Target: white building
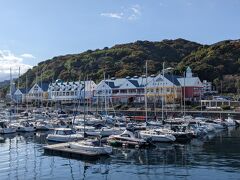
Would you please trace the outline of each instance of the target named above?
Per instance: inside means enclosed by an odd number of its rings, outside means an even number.
[[[31,88],[27,94],[26,99],[27,102],[38,101],[43,101],[48,99],[48,85],[50,84],[46,83],[41,83],[37,84],[38,83],[34,84],[32,88]]]
[[[13,100],[18,103],[25,103],[26,102],[27,94],[28,90],[27,90],[24,88],[20,88],[16,90],[13,95]]]
[[[138,77],[136,76],[132,78],[128,77],[124,78],[113,78],[105,80],[102,80],[97,86],[94,95],[96,99],[100,101],[104,101],[106,99],[105,98],[110,101],[117,102],[126,102],[130,100],[131,101],[140,101],[141,97],[143,97],[144,93],[145,80],[143,80],[147,78],[142,77]]]
[[[150,100],[157,102],[159,101],[170,102],[172,103],[178,101],[181,97],[181,88],[180,84],[178,80],[179,76],[176,76],[172,74],[164,74],[164,76],[161,74],[160,74],[156,76],[157,77],[151,76],[154,77],[148,84],[147,87],[147,96],[148,96]]]
[[[67,82],[63,82],[63,81],[59,79],[55,81],[57,82],[51,83],[50,82],[48,89],[49,99],[53,101],[68,101],[77,100],[84,97],[84,93],[85,91],[85,97],[86,99],[90,99],[93,95],[93,92],[96,87],[96,84],[92,81],[85,81]],[[86,87],[84,92],[84,85]]]
[[[105,100],[116,102],[144,102],[145,98],[145,89],[147,89],[147,94],[149,101],[154,100],[155,97],[159,100],[162,100],[164,96],[165,101],[173,101],[180,97],[181,92],[181,88],[179,83],[177,80],[177,76],[165,74],[165,76],[159,75],[155,77],[154,75],[148,77],[142,76],[141,77],[135,76],[131,78],[130,77],[122,78],[113,78],[101,81],[97,86],[94,95],[98,100]],[[146,88],[146,84],[148,84],[147,86]]]
[[[212,82],[208,82],[207,80],[203,80],[203,94],[209,94],[215,92],[217,91],[213,91]]]

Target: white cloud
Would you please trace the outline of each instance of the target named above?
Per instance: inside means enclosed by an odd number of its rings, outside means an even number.
[[[131,7],[131,10],[135,13],[133,14],[137,14],[140,15],[141,13],[141,9],[140,5],[135,5]]]
[[[127,8],[121,8],[123,9],[122,12],[111,12],[101,13],[100,15],[105,17],[119,19],[134,20],[138,19],[141,15],[141,6],[137,4],[132,6],[131,6]]]
[[[121,19],[123,18],[123,13],[102,13],[99,15],[112,18]]]
[[[141,7],[139,5],[135,5],[130,8],[131,11],[129,16],[128,17],[129,20],[134,20],[138,19],[138,18],[141,14]]]
[[[33,55],[28,53],[25,53],[21,55],[21,57],[26,58],[35,59],[35,55],[34,57]]]
[[[25,73],[29,68],[32,68],[32,66],[27,64],[23,63],[23,59],[22,56],[19,57],[13,54],[11,51],[7,50],[0,50],[0,81],[4,80],[9,79],[10,72],[10,68],[12,69],[12,73],[13,77],[17,77],[19,73],[19,66],[20,68],[21,74]]]

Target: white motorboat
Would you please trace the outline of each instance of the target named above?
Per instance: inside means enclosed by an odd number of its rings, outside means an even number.
[[[13,127],[15,127],[17,132],[31,132],[36,131],[36,129],[33,124],[26,121],[23,121],[18,124],[14,124]]]
[[[83,139],[83,135],[79,134],[76,133],[76,132],[69,128],[55,128],[53,134],[48,134],[48,135],[46,139],[49,141],[62,142],[69,142]]]
[[[95,132],[97,131],[96,130],[95,127],[91,126],[85,126],[85,127],[82,125],[76,125],[78,126],[74,126],[74,128],[78,133],[83,134],[84,134],[84,130],[85,130],[85,134],[92,136],[96,136],[100,134]]]
[[[84,118],[84,115],[79,115],[77,116],[76,116],[74,120],[74,124],[81,124],[85,123],[85,125],[94,125],[105,124],[105,120],[98,118],[94,117],[96,116],[90,115],[86,115]],[[84,119],[85,117],[85,121]]]
[[[107,136],[114,135],[118,135],[122,133],[124,133],[122,132],[126,129],[122,128],[114,127],[113,128],[107,127],[103,127],[102,129],[101,127],[100,134],[100,135],[106,137]]]
[[[226,125],[220,120],[221,121],[215,120],[209,120],[204,122],[207,124],[209,124],[213,127],[215,127],[213,128],[217,130],[221,129],[225,129],[226,127]]]
[[[141,131],[139,133],[140,137],[141,137],[146,140],[149,140],[153,142],[174,142],[176,140],[175,136],[169,133],[164,133],[160,131],[157,131],[153,129],[149,130],[147,130]]]
[[[145,123],[149,126],[162,126],[163,125],[162,122],[158,121],[148,121]]]
[[[77,125],[79,126],[74,126],[74,129],[79,133],[83,134],[85,130],[85,134],[89,136],[102,136],[106,137],[107,136],[121,134],[125,129],[123,128],[115,127],[109,128],[111,127],[103,127],[100,129],[96,129],[95,127],[91,126],[85,126],[85,129],[83,125]]]
[[[145,140],[140,138],[136,138],[132,132],[127,130],[126,130],[121,134],[117,135],[113,135],[109,136],[109,139],[108,137],[107,142],[111,145],[115,146],[122,145],[133,146],[137,147],[136,146],[140,147],[149,145],[149,143]]]
[[[11,126],[6,122],[0,122],[0,134],[8,134],[15,133],[16,132],[16,128]]]
[[[73,142],[69,143],[69,147],[73,149],[75,149],[86,152],[93,153],[96,155],[102,155],[111,154],[112,152],[112,147],[110,146],[101,144],[101,142],[100,141],[88,140],[81,140],[83,141]]]
[[[40,121],[36,122],[36,125],[35,126],[37,130],[47,130],[54,129],[53,125],[52,124],[45,121]]]
[[[222,122],[229,127],[234,126],[236,126],[236,123],[234,119],[229,116],[227,116],[229,117]]]
[[[179,127],[177,131],[175,128],[171,129],[163,128],[155,129],[155,131],[158,131],[164,134],[170,134],[174,136],[175,136],[176,140],[175,140],[176,142],[185,143],[191,141],[192,137],[193,139],[194,133],[194,132],[188,129],[186,129],[182,127],[180,127],[180,129]]]

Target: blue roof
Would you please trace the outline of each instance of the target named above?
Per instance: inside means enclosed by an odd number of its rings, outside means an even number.
[[[44,83],[46,82],[42,83],[38,83],[38,85],[43,91],[47,91],[49,86],[49,83]]]
[[[174,85],[179,86],[180,84],[177,78],[181,78],[181,76],[174,75],[170,74],[164,74],[164,77],[174,84]]]
[[[109,81],[105,81],[105,82],[109,87],[114,88],[118,88],[118,86],[115,86],[114,82]]]
[[[25,89],[27,88],[20,88],[19,90],[24,94],[28,93],[30,89],[31,88]]]
[[[137,80],[133,80],[129,79],[127,80],[132,83],[135,87],[140,87],[140,86]]]

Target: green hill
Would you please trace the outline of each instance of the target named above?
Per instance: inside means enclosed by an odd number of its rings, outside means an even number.
[[[224,86],[223,91],[233,92],[237,92],[237,85],[236,81],[239,77],[240,69],[240,41],[224,41],[211,45],[203,45],[182,39],[177,39],[175,40],[164,40],[160,42],[139,41],[132,43],[117,45],[110,48],[98,49],[93,51],[91,50],[78,54],[59,56],[53,58],[42,62],[28,71],[20,77],[21,84],[25,84],[25,77],[27,74],[28,86],[30,86],[41,79],[45,82],[51,82],[57,79],[62,79],[65,81],[71,81],[86,78],[94,80],[98,83],[103,77],[103,72],[105,71],[107,77],[121,77],[139,75],[144,75],[145,61],[148,60],[149,74],[157,74],[162,68],[162,62],[166,62],[166,67],[170,66],[175,68],[175,73],[182,74],[186,66],[190,66],[197,75],[202,79],[213,81],[219,89],[221,81]]]

